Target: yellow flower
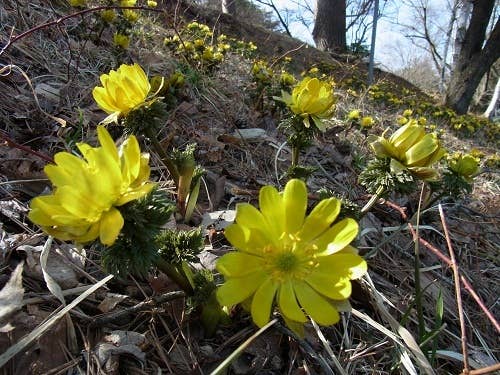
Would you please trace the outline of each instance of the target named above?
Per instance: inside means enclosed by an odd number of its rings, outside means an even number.
[[[103,20],[109,23],[110,23],[116,18],[116,14],[114,10],[112,9],[108,9],[101,12],[100,15]]]
[[[195,39],[193,43],[195,48],[199,49],[204,47],[205,43],[203,39]]]
[[[295,84],[296,81],[294,76],[291,74],[285,71],[282,71],[280,77],[280,84],[284,86],[290,86],[294,84]]]
[[[136,6],[137,0],[121,0],[120,2],[120,6],[125,7],[132,7]]]
[[[441,146],[435,134],[426,134],[424,128],[416,123],[416,121],[410,121],[409,123],[401,127],[387,140],[383,135],[380,137],[372,137],[368,139],[370,146],[379,158],[391,157],[391,168],[394,172],[406,169],[411,172],[415,176],[424,180],[431,180],[437,178],[437,171],[430,166],[442,158],[446,152]]]
[[[310,128],[310,119],[312,119],[314,124],[321,131],[325,131],[328,127],[324,120],[331,117],[334,109],[335,99],[333,95],[333,88],[331,84],[325,81],[321,81],[317,78],[305,77],[302,81],[297,84],[294,88],[291,95],[289,93],[282,91],[282,97],[277,99],[286,103],[293,113],[302,117],[305,126]]]
[[[148,0],[147,3],[148,6],[151,7],[157,7],[157,2],[153,0]]]
[[[400,125],[404,125],[409,122],[408,118],[407,118],[403,116],[399,116],[397,119],[397,123]]]
[[[136,22],[137,21],[139,17],[139,13],[136,12],[136,11],[128,9],[124,9],[122,12],[125,19],[132,23]]]
[[[126,35],[125,35],[117,33],[115,35],[114,33],[113,40],[114,44],[124,49],[127,49],[129,46],[130,42],[130,38]]]
[[[144,196],[150,192],[155,184],[148,182],[150,171],[148,154],[141,154],[138,142],[135,136],[131,136],[117,149],[112,138],[103,126],[99,126],[97,130],[100,147],[92,147],[84,142],[77,145],[84,158],[80,158],[68,152],[60,152],[55,155],[55,165],[47,165],[44,170],[54,187],[52,194],[34,198],[31,203],[30,220],[41,227],[45,232],[61,240],[72,240],[82,244],[99,238],[103,244],[110,245],[114,243],[124,225],[124,220],[117,207]]]
[[[263,83],[266,83],[271,80],[273,75],[273,71],[269,68],[266,62],[262,60],[256,60],[252,66],[252,71],[251,69],[252,74],[256,81]]]
[[[427,124],[427,120],[426,118],[421,116],[422,117],[417,118],[419,119],[417,120],[419,125],[425,126]]]
[[[86,0],[69,0],[69,4],[74,7],[85,7],[86,5]]]
[[[361,116],[360,111],[356,109],[354,110],[352,110],[348,113],[347,118],[349,120],[359,120]]]
[[[137,64],[130,65],[122,64],[117,71],[112,70],[107,74],[101,74],[100,79],[102,86],[95,87],[92,92],[94,98],[100,108],[110,115],[102,123],[118,122],[118,118],[125,115],[130,111],[145,102],[145,100],[150,90],[150,83],[143,69]]]
[[[208,61],[214,60],[213,59],[214,56],[213,51],[213,47],[210,46],[205,49],[202,54],[202,59]]]
[[[402,115],[405,117],[409,117],[412,116],[413,112],[411,109],[408,109],[404,110]]]
[[[370,116],[366,116],[361,119],[360,123],[363,128],[367,128],[371,127],[375,123],[374,119]]]
[[[346,300],[351,294],[351,280],[361,277],[367,270],[366,262],[357,254],[357,250],[349,245],[358,234],[358,225],[355,220],[348,218],[340,221],[332,226],[340,210],[340,201],[334,198],[322,200],[306,218],[307,192],[305,183],[297,179],[289,180],[281,195],[272,185],[261,188],[259,198],[260,210],[247,203],[237,205],[236,222],[225,229],[225,237],[238,250],[224,255],[217,262],[217,270],[227,279],[217,292],[218,301],[224,306],[230,306],[243,302],[251,304],[250,311],[254,322],[261,327],[269,321],[271,312],[275,302],[288,325],[293,329],[302,326],[308,316],[321,325],[330,325],[339,321],[339,315],[335,304]]]
[[[454,153],[448,160],[448,165],[450,170],[463,177],[466,181],[471,181],[474,175],[478,172],[479,168],[479,159],[470,154]]]

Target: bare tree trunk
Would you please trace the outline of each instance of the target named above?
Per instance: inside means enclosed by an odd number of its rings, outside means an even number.
[[[483,116],[488,118],[491,119],[492,114],[494,109],[495,109],[497,103],[500,95],[500,76],[497,80],[493,94],[489,104],[487,108],[483,114]]]
[[[492,13],[495,0],[482,0],[473,2],[473,8],[470,22],[465,34],[464,38],[451,75],[451,79],[447,91],[445,103],[452,108],[459,114],[463,114],[467,112],[474,93],[479,84],[481,79],[491,66],[500,56],[500,21],[497,19],[494,29],[485,44],[486,34],[486,30],[490,17]]]
[[[454,0],[451,11],[450,19],[448,25],[443,54],[443,61],[440,74],[439,90],[440,94],[444,94],[445,88],[446,75],[446,71],[449,66],[447,63],[449,48],[451,43],[452,33],[454,25],[457,20],[457,11],[459,4],[460,0]]]
[[[458,0],[458,9],[457,26],[454,44],[453,61],[452,59],[453,69],[457,63],[462,45],[464,41],[468,23],[471,16],[472,10],[472,1],[468,0]]]
[[[229,15],[235,16],[236,14],[236,0],[221,0],[221,4],[222,12],[226,14],[231,14]]]
[[[346,49],[346,0],[317,0],[315,23],[313,31],[313,38],[318,49],[327,51],[338,52],[344,52]]]

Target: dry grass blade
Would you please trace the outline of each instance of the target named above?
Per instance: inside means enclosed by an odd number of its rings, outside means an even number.
[[[417,372],[412,362],[408,353],[405,348],[405,345],[401,342],[401,338],[367,315],[353,308],[352,311],[353,315],[354,315],[361,319],[371,326],[378,330],[388,337],[397,344],[401,351],[401,357],[400,359],[407,371],[412,375],[417,375]]]
[[[62,289],[59,285],[49,273],[47,263],[51,248],[52,242],[52,238],[53,237],[49,236],[44,246],[40,255],[40,263],[44,279],[46,283],[48,289],[61,303],[63,307],[66,306],[66,302],[62,293]],[[70,350],[74,353],[78,352],[77,340],[74,325],[69,314],[66,314],[65,318],[67,326],[67,337]]]
[[[325,349],[330,356],[333,362],[339,373],[340,374],[345,375],[349,374],[347,372],[342,366],[337,357],[330,346],[327,340],[321,331],[317,323],[312,320],[311,321],[316,332]]]
[[[244,349],[248,347],[252,342],[254,340],[269,328],[276,323],[277,323],[277,319],[274,319],[260,329],[254,334],[244,342],[219,365],[216,369],[212,371],[210,375],[217,375],[222,373],[231,363],[238,356],[242,353]]]
[[[41,324],[34,330],[4,352],[0,357],[0,368],[4,365],[13,357],[33,341],[38,338],[51,327],[60,319],[71,310],[91,294],[104,285],[115,276],[113,275],[109,275],[101,280],[79,296],[69,304],[60,310]]]
[[[389,324],[394,331],[397,332],[412,354],[417,363],[419,368],[425,373],[430,375],[435,373],[432,367],[420,348],[416,341],[409,331],[399,324],[399,322],[395,319],[393,317],[386,308],[380,295],[369,275],[365,275],[365,279],[370,289],[376,307],[383,317]]]

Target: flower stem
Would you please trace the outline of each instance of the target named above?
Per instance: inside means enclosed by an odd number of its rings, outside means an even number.
[[[292,155],[291,166],[294,167],[298,165],[300,152],[300,148],[297,146],[292,146]]]
[[[170,157],[167,154],[161,145],[157,138],[156,134],[154,134],[152,128],[147,128],[145,132],[146,132],[146,136],[150,139],[153,147],[160,157],[162,162],[166,165],[168,169],[170,174],[176,185],[178,188],[179,178],[179,174],[177,169]]]
[[[177,268],[173,265],[160,257],[155,262],[155,264],[159,270],[166,274],[170,278],[188,295],[193,295],[193,288],[190,283],[186,276],[179,272]]]
[[[372,207],[380,198],[385,192],[385,190],[383,186],[379,186],[376,192],[365,205],[361,210],[361,216],[363,217]]]

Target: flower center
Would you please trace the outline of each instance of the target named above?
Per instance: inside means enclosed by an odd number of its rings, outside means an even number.
[[[275,266],[279,271],[283,272],[288,273],[292,271],[296,268],[299,263],[299,260],[297,256],[293,253],[289,252],[285,252],[277,256],[275,260]]]
[[[265,250],[266,256],[265,269],[275,281],[281,282],[287,279],[304,279],[314,268],[317,264],[315,258],[308,249],[304,248],[299,239],[292,236],[284,234],[281,246],[268,246]]]

